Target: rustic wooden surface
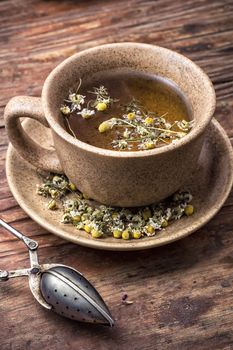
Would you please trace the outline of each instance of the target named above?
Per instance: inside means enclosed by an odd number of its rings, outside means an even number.
[[[233,249],[232,225],[233,221],[233,194],[229,198],[224,207],[210,223],[190,237],[159,249],[131,253],[103,252],[80,247],[62,240],[42,229],[27,216],[12,197],[6,181],[4,164],[8,142],[3,121],[1,117],[0,140],[1,183],[0,190],[0,215],[18,229],[39,241],[41,261],[65,263],[79,269],[90,279],[103,295],[117,322],[114,329],[83,325],[64,319],[41,308],[34,300],[28,288],[26,278],[10,281],[0,286],[0,350],[45,349],[81,349],[146,350],[233,349]],[[0,2],[0,101],[1,113],[10,97],[21,94],[40,96],[42,84],[47,75],[54,66],[70,55],[83,49],[110,42],[135,41],[161,45],[184,54],[196,62],[207,72],[214,83],[217,95],[217,109],[215,115],[233,141],[232,107],[233,103],[233,1],[195,0],[180,1],[164,0],[155,1],[143,0],[115,0],[51,1],[13,0]],[[0,248],[0,269],[11,269],[28,266],[28,255],[22,244],[1,229]],[[127,292],[133,304],[124,306],[121,302],[121,292]]]

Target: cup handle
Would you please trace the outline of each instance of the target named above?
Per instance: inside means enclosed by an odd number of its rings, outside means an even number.
[[[20,118],[24,117],[31,118],[36,120],[49,129],[49,125],[44,115],[42,107],[41,99],[37,97],[22,96],[18,96],[11,99],[6,106],[4,113],[4,117],[6,128],[8,135],[9,139],[13,146],[22,157],[30,163],[36,167],[48,171],[58,173],[62,173],[63,171],[57,155],[55,151],[46,149],[42,147],[32,139],[28,135],[23,128],[21,124]]]

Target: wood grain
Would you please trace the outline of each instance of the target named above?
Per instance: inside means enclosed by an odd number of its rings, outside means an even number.
[[[62,318],[41,308],[34,300],[28,288],[26,278],[0,284],[0,315],[1,319],[0,336],[0,350],[45,349],[65,349],[164,350],[207,350],[233,349],[233,272],[233,234],[233,193],[221,211],[210,223],[193,235],[176,243],[149,251],[120,253],[96,251],[68,243],[47,232],[27,217],[12,196],[7,184],[4,165],[8,141],[4,127],[3,117],[0,123],[0,208],[1,216],[27,235],[39,241],[41,261],[59,262],[73,266],[83,272],[99,290],[109,306],[116,321],[115,329],[82,325]],[[154,1],[146,0],[101,0],[65,1],[9,0],[0,2],[0,77],[0,107],[2,116],[4,107],[10,97],[22,94],[38,96],[47,75],[58,63],[75,52],[103,43],[129,41],[143,42],[161,45],[182,53],[196,62],[208,73],[214,84],[217,96],[217,107],[215,115],[233,141],[232,111],[233,105],[233,4],[231,0],[196,0],[179,1],[163,0]],[[0,250],[0,269],[11,269],[28,266],[28,256],[22,244],[1,229]],[[134,304],[122,305],[121,292],[127,292]]]

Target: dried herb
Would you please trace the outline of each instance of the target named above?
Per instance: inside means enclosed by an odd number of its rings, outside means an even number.
[[[184,120],[180,121],[176,121],[171,125],[165,118],[167,113],[161,116],[158,116],[153,112],[145,110],[138,101],[134,100],[124,107],[125,109],[121,118],[112,118],[100,124],[99,129],[100,134],[116,127],[118,131],[118,138],[112,141],[112,148],[122,150],[126,149],[130,150],[135,142],[139,150],[146,150],[155,148],[160,143],[165,143],[167,144],[183,137],[189,132],[193,125],[193,121],[188,121]]]
[[[181,191],[176,193],[171,197],[159,203],[144,207],[136,208],[118,208],[103,205],[99,205],[95,202],[89,199],[78,190],[73,183],[71,183],[65,175],[49,174],[37,188],[37,193],[48,199],[48,208],[52,210],[62,207],[63,213],[61,222],[65,224],[71,224],[78,229],[85,231],[94,238],[99,238],[105,236],[111,236],[117,239],[122,239],[126,240],[154,236],[158,232],[166,228],[172,221],[179,220],[184,215],[188,216],[193,214],[194,208],[191,203],[192,199],[192,195],[187,191]]]
[[[168,144],[172,142],[175,142],[186,135],[191,129],[193,125],[193,121],[181,120],[183,121],[176,121],[171,125],[166,119],[167,113],[161,116],[157,115],[152,111],[147,111],[141,103],[141,102],[133,98],[127,105],[123,106],[121,115],[119,117],[115,117],[103,122],[99,126],[99,132],[104,133],[115,128],[116,130],[116,138],[111,143],[112,148],[116,150],[131,150],[135,145],[138,150],[147,150],[152,149],[163,144]],[[81,78],[75,92],[70,91],[68,98],[64,102],[60,109],[65,119],[67,127],[72,135],[76,137],[69,123],[69,116],[73,113],[79,115],[84,119],[88,119],[95,116],[96,112],[103,112],[107,109],[111,109],[111,106],[116,102],[120,103],[120,101],[111,97],[110,96],[108,90],[103,86],[93,88],[93,91],[87,91],[96,98],[86,101],[86,96],[82,95],[78,93],[82,83]]]
[[[87,91],[92,94],[96,97],[94,101],[92,100],[89,101],[88,104],[95,108],[96,108],[97,111],[104,111],[115,102],[119,101],[116,99],[112,99],[109,95],[107,88],[106,88],[103,86],[98,87],[100,88],[94,87],[93,91]]]

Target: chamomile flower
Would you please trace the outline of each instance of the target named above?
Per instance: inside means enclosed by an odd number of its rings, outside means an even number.
[[[95,111],[93,110],[87,109],[89,108],[85,108],[83,109],[79,112],[77,114],[82,116],[82,118],[87,119],[91,118],[95,113]]]

